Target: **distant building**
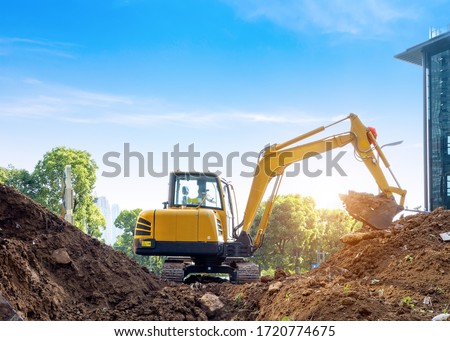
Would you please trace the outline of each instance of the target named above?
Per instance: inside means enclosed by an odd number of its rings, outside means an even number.
[[[115,242],[119,236],[123,233],[123,230],[116,227],[115,228],[114,222],[119,215],[121,211],[120,207],[116,204],[112,204],[111,206],[111,210],[112,228],[112,238],[114,241]]]
[[[423,88],[424,160],[424,184],[425,210],[432,210],[438,207],[444,207],[450,210],[450,118],[449,114],[450,106],[450,27],[445,29],[430,29],[429,40],[412,47],[394,57],[423,67]]]
[[[98,197],[96,204],[104,216],[106,221],[105,229],[102,233],[102,236],[105,241],[105,243],[109,245],[113,245],[116,241],[117,237],[123,232],[114,226],[114,222],[117,217],[120,213],[120,207],[116,204],[110,205],[106,197]]]

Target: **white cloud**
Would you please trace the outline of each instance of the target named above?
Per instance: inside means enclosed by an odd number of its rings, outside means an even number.
[[[35,78],[30,77],[23,79],[23,83],[31,85],[39,85],[43,84],[43,82]]]
[[[92,113],[104,114],[106,110],[110,110],[116,107],[121,108],[132,105],[132,101],[129,97],[97,92],[93,92],[62,86],[47,84],[35,78],[29,77],[18,83],[6,80],[5,82],[6,86],[12,87],[16,86],[20,88],[19,95],[0,96],[0,116],[10,116],[30,118],[38,118],[53,117],[56,119],[64,119],[88,123],[95,123],[97,114]]]
[[[63,58],[74,58],[73,49],[78,45],[70,43],[55,41],[34,39],[19,37],[0,37],[0,56],[5,56],[20,53],[24,53],[28,54],[32,53],[43,54]]]
[[[227,116],[232,117],[238,121],[242,121],[258,123],[276,123],[283,124],[281,123],[296,124],[301,124],[314,123],[328,121],[328,118],[315,117],[311,115],[303,114],[288,113],[282,114],[258,113],[247,113],[236,113]]]
[[[389,30],[390,25],[403,20],[415,19],[420,15],[415,7],[414,2],[378,0],[273,0],[262,1],[254,0],[223,0],[237,10],[240,16],[247,20],[266,19],[282,27],[296,31],[308,31],[319,30],[326,33],[347,33],[353,35],[378,35]]]
[[[118,113],[100,118],[98,120],[107,123],[122,125],[140,126],[144,125],[149,126],[157,124],[171,124],[194,125],[209,125],[214,124],[214,115],[205,115],[200,113],[190,112],[180,113],[182,112],[167,112],[163,114],[151,112],[151,108],[147,113],[132,113],[143,109],[141,108],[130,108],[130,113]]]
[[[56,97],[42,96],[33,97],[26,97],[18,99],[18,98],[10,100],[1,100],[0,107],[0,116],[9,116],[29,118],[43,118],[62,113],[67,111],[61,99]]]
[[[122,104],[129,105],[133,104],[133,100],[129,97],[125,96],[121,96],[103,93],[99,93],[86,91],[75,89],[67,89],[66,92],[67,97],[70,97],[70,101],[74,104],[81,106],[88,106],[109,107],[113,105]]]
[[[58,120],[78,124],[104,124],[121,125],[137,127],[141,126],[170,125],[228,127],[241,123],[270,124],[288,124],[301,125],[322,122],[331,122],[334,117],[328,117],[300,112],[292,109],[276,112],[255,112],[235,110],[234,108],[215,110],[210,108],[196,109],[187,109],[182,103],[174,104],[157,98],[147,97],[136,97],[125,95],[88,91],[60,85],[50,84],[34,78],[29,77],[15,84],[20,88],[19,95],[4,97],[0,96],[0,117],[16,117]]]
[[[98,122],[102,121],[108,123],[123,125],[144,125],[167,124],[181,124],[187,126],[205,126],[230,125],[238,123],[257,123],[264,124],[268,123],[281,124],[303,124],[329,121],[329,118],[315,118],[311,116],[294,116],[290,114],[284,115],[278,115],[267,113],[247,113],[243,112],[237,113],[235,110],[216,112],[207,114],[195,111],[189,112],[171,112],[169,111],[164,114],[147,113],[139,114],[122,114],[109,115],[108,117],[100,118]]]

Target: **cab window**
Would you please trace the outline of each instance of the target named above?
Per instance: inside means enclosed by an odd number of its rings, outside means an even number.
[[[197,207],[199,206],[209,208],[222,209],[222,200],[216,177],[200,174],[193,175],[191,174],[177,174],[175,178],[174,189],[175,190],[174,197],[174,205]]]

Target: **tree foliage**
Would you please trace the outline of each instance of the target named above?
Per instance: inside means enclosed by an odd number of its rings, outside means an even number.
[[[293,272],[297,272],[308,270],[312,263],[316,263],[317,252],[324,252],[329,255],[340,249],[341,245],[339,237],[355,228],[355,220],[342,210],[317,209],[314,201],[311,197],[289,194],[291,195],[278,196],[275,201],[264,239],[263,246],[255,252],[254,260],[262,269],[270,272],[277,268],[281,268]],[[264,202],[259,209],[255,218],[252,231],[257,231],[265,206]]]
[[[137,208],[133,210],[122,210],[119,215],[114,222],[115,226],[123,231],[121,235],[118,238],[113,247],[124,252],[138,263],[150,269],[154,272],[159,274],[162,267],[163,260],[162,257],[152,256],[143,256],[134,254],[133,250],[134,230],[136,223],[137,218],[139,214],[142,210],[139,208]]]
[[[36,200],[44,205],[55,213],[61,212],[62,181],[64,172],[66,165],[70,165],[72,170],[72,184],[74,192],[74,225],[90,235],[99,238],[101,234],[100,228],[105,226],[105,220],[99,209],[95,204],[95,198],[92,193],[95,186],[97,165],[88,152],[64,147],[57,147],[45,154],[42,160],[38,161],[33,174],[39,184],[39,189],[36,195]]]
[[[36,201],[42,204],[54,213],[59,215],[61,211],[63,183],[62,181],[66,165],[70,165],[72,169],[72,183],[74,191],[74,225],[83,231],[96,238],[100,238],[101,234],[100,228],[106,225],[105,219],[98,208],[95,204],[95,198],[92,193],[96,182],[96,173],[97,165],[88,152],[62,147],[57,147],[44,155],[43,159],[38,162],[32,174],[23,169],[16,169],[10,165],[8,168],[0,168],[0,181],[15,188]]]
[[[4,182],[8,179],[9,175],[9,172],[7,168],[1,167],[0,168],[0,182],[2,183],[6,183]]]
[[[336,252],[342,248],[342,242],[338,239],[344,235],[352,232],[361,227],[361,223],[349,216],[344,210],[336,209],[321,209],[319,211],[321,231],[321,237],[317,246],[318,249],[326,251],[331,254]]]
[[[26,195],[34,199],[38,188],[38,184],[35,177],[26,170],[24,169],[16,169],[14,166],[10,165],[6,168],[0,167],[0,181],[7,185],[15,188]]]

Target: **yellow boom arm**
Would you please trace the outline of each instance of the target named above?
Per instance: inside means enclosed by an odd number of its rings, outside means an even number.
[[[282,177],[286,168],[292,164],[318,154],[352,143],[356,152],[369,170],[382,192],[389,197],[393,197],[393,193],[400,195],[400,205],[403,207],[406,191],[401,188],[391,170],[388,161],[376,141],[375,137],[370,129],[362,124],[357,115],[351,113],[348,117],[327,126],[322,126],[281,144],[271,145],[263,151],[256,168],[242,225],[242,230],[248,234],[258,209],[271,179],[275,177],[276,181],[271,195],[267,202],[253,245],[254,251],[261,246],[263,238]],[[324,131],[326,129],[347,119],[351,120],[351,127],[349,132],[331,136],[315,141],[301,145],[293,146],[292,145],[307,138]],[[397,187],[390,186],[380,166],[376,154],[380,158],[395,180]]]

